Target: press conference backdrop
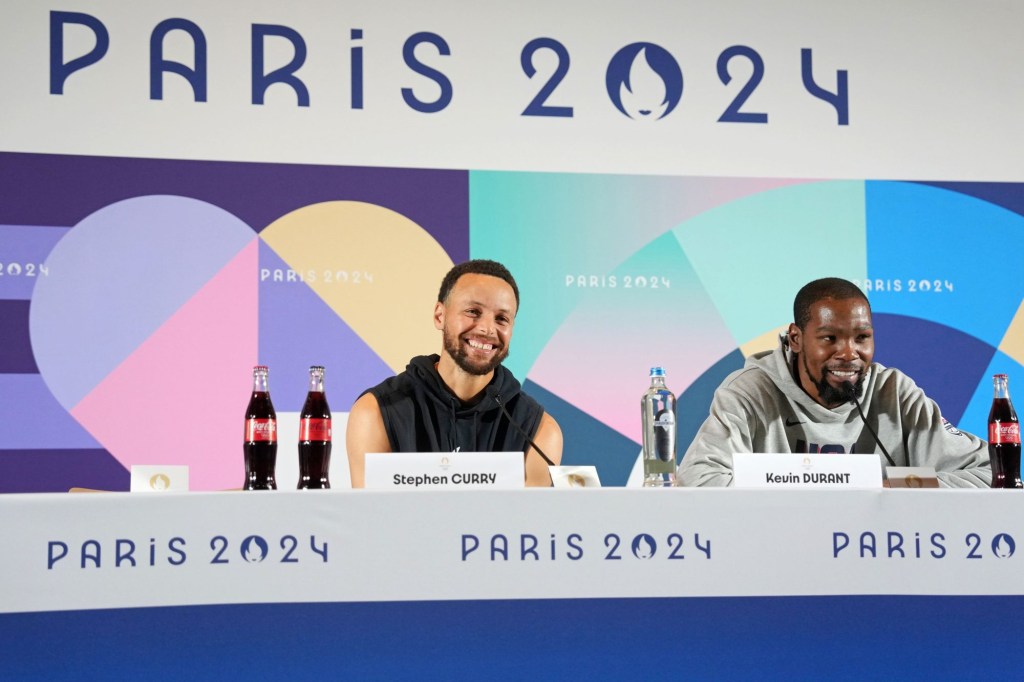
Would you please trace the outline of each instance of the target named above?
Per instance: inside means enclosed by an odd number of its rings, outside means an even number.
[[[13,1],[5,3],[0,27],[0,442],[0,492],[60,490],[73,485],[124,490],[130,464],[188,464],[194,489],[239,486],[241,424],[253,363],[268,363],[278,418],[298,420],[308,364],[326,364],[328,395],[335,414],[344,413],[361,391],[441,345],[430,318],[439,279],[452,264],[471,257],[500,259],[517,276],[523,299],[507,364],[563,426],[566,464],[596,464],[606,485],[624,484],[640,442],[638,403],[651,365],[663,365],[679,400],[682,446],[705,417],[714,387],[750,353],[773,347],[799,285],[832,274],[859,282],[875,309],[877,360],[911,374],[960,428],[983,433],[995,371],[1024,383],[1024,178],[1019,113],[1024,107],[1023,49],[1016,35],[1024,7],[1012,2],[788,3],[505,3],[295,3],[243,4]]]

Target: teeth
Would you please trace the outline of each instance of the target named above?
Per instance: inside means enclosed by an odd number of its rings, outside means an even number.
[[[466,341],[471,347],[482,350],[488,350],[488,351],[493,349],[493,345],[489,344],[481,343],[470,340]]]

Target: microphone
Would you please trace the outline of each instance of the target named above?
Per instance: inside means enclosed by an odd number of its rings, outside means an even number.
[[[875,431],[867,420],[856,395],[856,389],[853,383],[847,381],[843,383],[843,390],[856,407],[859,415],[862,421],[873,437],[876,443],[880,448],[890,466],[897,466],[878,437]]]
[[[511,415],[506,408],[501,399],[501,395],[495,395],[494,399],[497,404],[505,416],[508,422],[524,437],[527,442],[540,456],[549,466],[555,466],[554,462],[547,456],[516,421],[514,421]]]

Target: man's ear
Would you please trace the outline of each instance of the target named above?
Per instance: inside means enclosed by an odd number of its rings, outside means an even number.
[[[444,325],[444,320],[445,308],[442,302],[438,301],[435,305],[434,313],[433,317],[435,329],[442,330]]]
[[[802,330],[794,323],[790,323],[787,334],[788,343],[790,350],[794,353],[800,353],[802,350]]]

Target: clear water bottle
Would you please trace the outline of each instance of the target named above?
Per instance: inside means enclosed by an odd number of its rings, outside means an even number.
[[[650,369],[651,385],[642,398],[643,451],[644,465],[644,487],[660,487],[673,486],[675,482],[676,458],[676,437],[675,396],[665,385],[665,370],[659,366]]]

